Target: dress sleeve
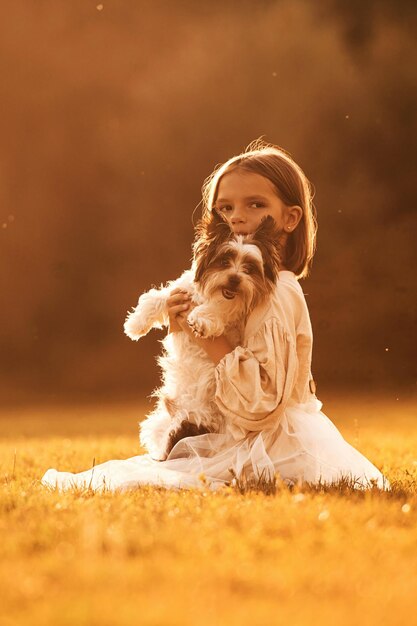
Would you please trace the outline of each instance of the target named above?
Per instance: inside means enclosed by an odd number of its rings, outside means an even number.
[[[250,431],[259,431],[273,427],[276,423],[290,398],[296,381],[298,364],[295,341],[275,317],[264,323],[255,335],[248,340],[247,347],[238,346],[231,352],[225,355],[217,365],[215,370],[216,384],[215,401],[221,413],[226,417],[228,428],[236,439],[240,438]]]

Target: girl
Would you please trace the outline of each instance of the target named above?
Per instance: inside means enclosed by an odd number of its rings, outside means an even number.
[[[314,253],[317,229],[310,184],[300,167],[280,148],[257,141],[245,152],[229,160],[213,172],[203,185],[203,212],[195,243],[197,247],[211,222],[225,220],[236,234],[252,234],[264,216],[271,215],[279,228],[283,258],[275,290],[269,301],[255,309],[248,319],[242,344],[233,348],[224,336],[208,339],[195,338],[185,320],[192,307],[186,294],[178,289],[172,291],[168,303],[170,333],[188,332],[206,352],[215,365],[216,390],[215,401],[226,422],[225,432],[204,434],[183,439],[174,446],[166,461],[154,461],[147,454],[124,460],[112,460],[77,474],[48,470],[42,480],[45,485],[65,489],[73,486],[88,486],[94,489],[127,489],[142,484],[154,484],[169,487],[197,487],[208,483],[212,489],[228,484],[234,476],[249,478],[276,475],[288,484],[302,482],[330,484],[346,477],[356,489],[374,486],[389,490],[389,483],[376,467],[346,441],[335,426],[321,411],[322,404],[315,395],[315,385],[311,375],[312,333],[307,305],[298,280],[308,275]]]

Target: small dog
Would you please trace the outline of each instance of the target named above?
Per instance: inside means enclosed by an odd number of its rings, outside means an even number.
[[[194,259],[191,270],[185,271],[181,276],[158,289],[154,288],[140,296],[137,306],[128,314],[124,326],[125,334],[135,341],[148,333],[151,328],[161,328],[169,324],[166,301],[171,291],[176,288],[186,290],[196,306],[188,315],[187,322],[195,335],[203,338],[214,337],[224,334],[234,348],[241,343],[247,318],[257,305],[264,301],[274,288],[281,262],[280,234],[272,217],[268,215],[252,235],[234,235],[226,222],[214,223],[194,247]],[[151,394],[158,399],[155,408],[140,425],[140,442],[155,460],[165,460],[176,443],[183,438],[210,432],[223,432],[224,420],[215,403],[215,365],[200,346],[185,332],[168,333],[162,341],[164,350],[162,356],[158,357],[158,363],[162,370],[162,386]]]

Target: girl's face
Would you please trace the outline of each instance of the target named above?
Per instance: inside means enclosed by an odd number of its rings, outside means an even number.
[[[216,211],[227,221],[235,234],[250,234],[254,232],[264,216],[271,215],[280,229],[290,232],[295,227],[292,212],[277,195],[274,187],[270,180],[259,174],[237,169],[223,175],[219,183],[217,197],[215,204]]]

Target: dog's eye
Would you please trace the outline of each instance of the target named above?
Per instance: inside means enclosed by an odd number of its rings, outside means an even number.
[[[225,258],[220,260],[220,265],[223,267],[227,267],[229,266],[229,262],[227,258],[226,260]]]
[[[244,269],[243,267],[244,272],[250,275],[256,272],[258,268],[253,264],[245,264]]]

